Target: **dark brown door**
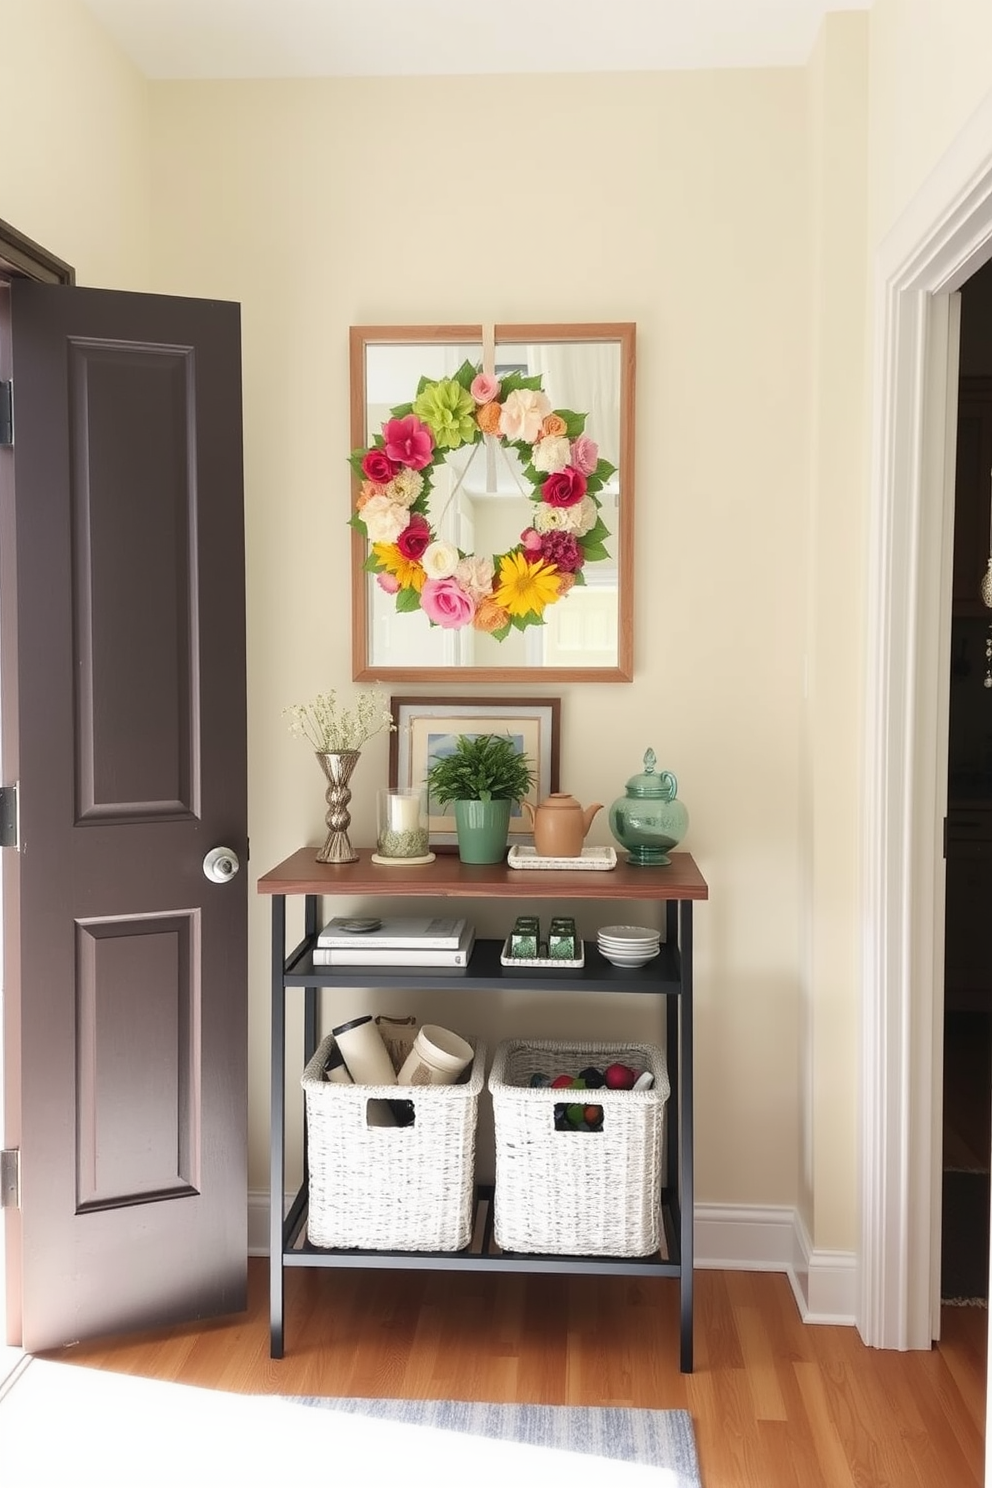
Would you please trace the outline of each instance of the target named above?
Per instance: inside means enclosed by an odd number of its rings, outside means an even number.
[[[20,1148],[20,1211],[8,1214],[8,1333],[31,1351],[98,1334],[242,1309],[246,1276],[246,721],[240,333],[238,305],[18,282],[0,288],[0,376],[13,378],[14,446],[0,449],[0,667],[4,782],[18,782],[19,846],[3,850],[6,1143]],[[219,844],[235,851],[241,871],[218,883],[204,876],[203,857]]]

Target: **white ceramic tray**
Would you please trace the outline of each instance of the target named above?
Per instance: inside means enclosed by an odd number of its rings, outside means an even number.
[[[536,969],[547,972],[561,970],[582,969],[585,963],[583,942],[579,941],[579,955],[577,959],[564,959],[554,958],[546,955],[535,958],[525,958],[510,956],[511,937],[509,935],[504,942],[500,958],[502,966],[514,969]]]
[[[533,846],[515,844],[509,848],[507,863],[510,868],[537,870],[580,870],[607,871],[616,867],[617,853],[613,847],[584,847],[580,857],[560,857],[538,856]]]

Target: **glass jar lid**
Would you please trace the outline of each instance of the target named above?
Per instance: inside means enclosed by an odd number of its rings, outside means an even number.
[[[643,757],[644,770],[627,780],[626,791],[628,796],[638,798],[658,798],[673,800],[677,793],[677,780],[669,770],[656,773],[657,758],[654,749],[648,748]]]

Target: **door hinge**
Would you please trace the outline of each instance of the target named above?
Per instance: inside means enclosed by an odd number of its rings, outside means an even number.
[[[8,380],[0,380],[0,446],[13,446],[13,404],[12,381]]]
[[[0,787],[0,847],[17,847],[19,839],[18,806],[18,788],[16,784]]]
[[[5,1149],[0,1152],[0,1208],[20,1209],[19,1160],[19,1149]]]

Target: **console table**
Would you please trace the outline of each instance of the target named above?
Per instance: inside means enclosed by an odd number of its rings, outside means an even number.
[[[670,866],[640,869],[621,862],[612,870],[510,870],[506,864],[470,866],[453,854],[439,853],[433,863],[414,867],[381,867],[363,849],[357,862],[341,865],[316,863],[314,848],[301,849],[258,880],[257,891],[271,897],[272,929],[271,1004],[270,1347],[272,1358],[284,1356],[284,1270],[294,1266],[461,1269],[678,1277],[680,1288],[680,1363],[683,1373],[693,1368],[693,1105],[692,904],[708,897],[708,887],[689,853],[672,852]],[[659,957],[636,970],[615,967],[600,955],[594,940],[585,942],[585,965],[579,969],[529,972],[500,965],[501,939],[477,939],[465,973],[445,978],[445,986],[472,994],[540,986],[571,995],[592,992],[662,999],[671,1092],[665,1114],[666,1181],[661,1197],[666,1253],[643,1257],[576,1257],[507,1253],[494,1246],[491,1185],[477,1186],[477,1220],[469,1247],[457,1253],[330,1250],[312,1246],[306,1238],[308,1183],[305,1126],[303,1182],[285,1217],[286,1004],[299,988],[304,998],[304,1032],[301,1071],[318,1045],[318,990],[338,987],[436,989],[439,978],[428,968],[314,966],[313,955],[323,897],[505,899],[509,924],[519,911],[511,901],[641,901],[664,909],[665,938]],[[304,935],[294,949],[286,946],[286,896],[304,897]]]

